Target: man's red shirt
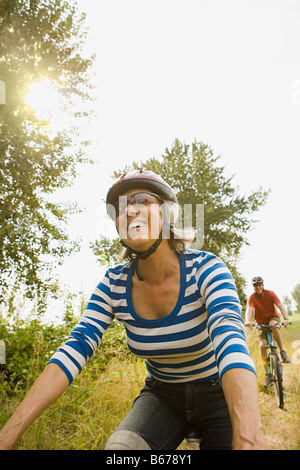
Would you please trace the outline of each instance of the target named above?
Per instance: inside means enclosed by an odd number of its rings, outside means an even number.
[[[277,305],[281,303],[279,299],[273,291],[268,290],[264,290],[263,294],[259,295],[255,293],[251,294],[248,300],[248,306],[255,309],[254,315],[255,321],[259,324],[268,324],[271,317],[276,317],[281,318],[277,310],[275,305]]]

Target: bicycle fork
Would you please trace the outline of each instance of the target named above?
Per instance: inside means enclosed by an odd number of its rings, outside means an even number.
[[[268,371],[273,382],[274,380],[274,374],[272,364],[272,359],[271,361],[272,356],[276,357],[278,361],[278,365],[280,377],[277,378],[281,380],[283,379],[282,374],[282,369],[281,364],[279,358],[277,354],[277,347],[269,344],[270,345],[265,346],[266,348],[266,350],[271,350],[267,352],[267,357]]]

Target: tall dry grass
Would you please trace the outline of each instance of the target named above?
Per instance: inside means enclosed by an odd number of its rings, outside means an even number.
[[[300,315],[295,315],[290,318],[292,324],[286,329],[280,329],[285,349],[288,353],[291,360],[291,364],[283,364],[284,408],[280,410],[277,404],[273,387],[266,389],[264,387],[264,369],[261,363],[258,345],[255,332],[248,333],[247,336],[250,352],[255,362],[257,371],[260,409],[265,436],[270,450],[300,450]]]
[[[95,379],[85,376],[84,372],[79,376],[68,390],[57,400],[55,404],[38,419],[25,434],[17,445],[16,449],[23,450],[100,450],[104,448],[105,442],[129,410],[135,397],[143,386],[145,374],[144,364],[141,360],[131,357],[125,361],[116,357],[110,361],[106,370]]]

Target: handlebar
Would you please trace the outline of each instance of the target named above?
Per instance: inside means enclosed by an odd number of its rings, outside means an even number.
[[[272,325],[255,324],[253,324],[253,327],[257,329],[266,329],[275,327],[278,328],[284,327],[284,324],[282,323],[275,323],[277,324],[270,326]],[[293,323],[289,322],[290,325]]]

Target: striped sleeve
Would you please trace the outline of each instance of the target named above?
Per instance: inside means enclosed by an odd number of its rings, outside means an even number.
[[[70,384],[81,371],[84,366],[94,353],[96,349],[101,343],[103,333],[106,331],[113,319],[111,303],[110,284],[109,277],[107,272],[102,281],[96,288],[82,316],[66,341],[51,358],[49,362],[58,364],[67,375]]]
[[[205,300],[207,312],[207,326],[209,335],[213,344],[220,378],[228,370],[234,368],[242,368],[250,370],[256,374],[255,365],[250,355],[245,335],[245,330],[243,321],[241,315],[241,308],[234,281],[232,276],[225,264],[218,258],[213,255],[208,255],[207,260],[200,271],[199,275],[198,286],[201,295]]]

